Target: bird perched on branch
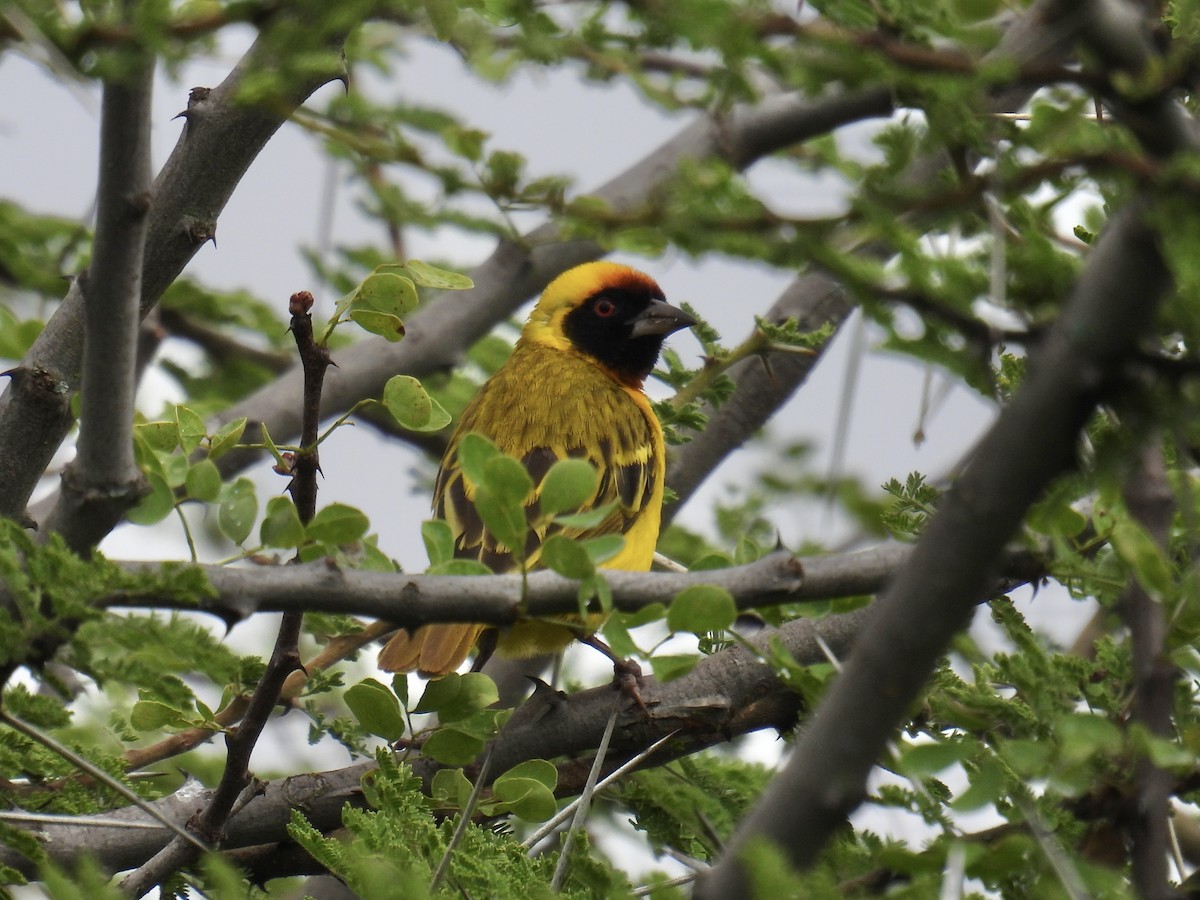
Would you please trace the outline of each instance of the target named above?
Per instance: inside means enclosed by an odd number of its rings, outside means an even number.
[[[601,565],[607,569],[649,571],[659,534],[664,491],[665,449],[662,428],[643,389],[667,335],[696,323],[691,315],[667,303],[656,281],[635,269],[608,262],[591,262],[566,271],[548,285],[532,313],[509,359],[484,385],[464,411],[440,465],[433,501],[434,516],[450,524],[455,540],[455,556],[480,560],[497,573],[536,567],[549,527],[538,512],[539,484],[557,460],[582,457],[598,471],[597,489],[580,511],[611,505],[613,510],[596,526],[571,532],[574,537],[623,534],[624,548]],[[397,632],[379,654],[379,666],[386,671],[416,671],[429,677],[455,672],[479,643],[478,669],[494,647],[501,655],[520,658],[559,651],[589,629],[576,616],[555,620],[528,620],[499,631],[483,624],[438,623]],[[516,555],[488,532],[474,504],[475,488],[462,469],[457,455],[464,436],[473,432],[488,438],[500,451],[521,461],[535,485],[524,505],[531,528],[523,551]]]

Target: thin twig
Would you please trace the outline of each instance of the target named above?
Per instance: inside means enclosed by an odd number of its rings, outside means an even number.
[[[435,892],[448,871],[453,852],[461,842],[471,824],[473,814],[486,784],[493,754],[494,745],[490,745],[481,765],[471,793],[460,814],[457,826],[433,875],[428,889],[431,894]]]
[[[559,858],[551,882],[551,890],[555,892],[561,891],[567,872],[571,847],[575,836],[585,823],[598,778],[620,711],[621,705],[625,698],[619,691],[613,702],[613,708],[586,783],[580,795],[572,822],[563,840]]]
[[[644,750],[637,754],[596,784],[594,790],[599,791],[613,783],[638,766],[667,741],[676,735],[679,731],[672,731],[659,739]],[[522,842],[522,847],[531,852],[536,845],[570,817],[582,799],[581,795],[556,813],[553,817],[543,824],[531,835]]]
[[[43,746],[122,796],[177,835],[177,840],[184,840],[202,852],[209,850],[208,846],[162,813],[131,789],[45,732],[0,708],[0,720]]]

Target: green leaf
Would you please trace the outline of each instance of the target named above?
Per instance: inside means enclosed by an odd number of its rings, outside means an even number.
[[[491,441],[476,432],[465,434],[459,443],[456,454],[458,463],[467,479],[476,486],[484,482],[485,475],[485,467],[487,462],[498,455],[499,451]]]
[[[215,459],[234,448],[241,439],[248,421],[246,417],[241,417],[225,424],[210,438],[209,449],[209,459]]]
[[[171,452],[178,446],[180,440],[179,427],[177,422],[161,421],[140,424],[135,426],[135,435],[141,439],[153,450],[164,452]]]
[[[515,557],[523,558],[528,526],[523,505],[518,502],[506,501],[496,495],[486,487],[477,487],[474,501],[475,507],[486,528],[497,541],[512,552]]]
[[[473,762],[484,749],[485,741],[481,738],[446,727],[441,727],[430,735],[421,748],[422,754],[445,765],[462,766]]]
[[[147,700],[139,700],[133,706],[130,716],[130,725],[139,731],[151,731],[160,730],[165,727],[180,728],[188,726],[190,719],[183,712],[159,701]]]
[[[923,743],[905,747],[899,759],[899,768],[908,776],[918,778],[931,776],[961,761],[966,750],[962,743],[949,741]]]
[[[454,536],[449,524],[441,520],[429,520],[422,522],[421,531],[423,542],[431,565],[435,566],[446,562],[454,558]]]
[[[459,13],[457,0],[424,0],[426,9],[438,40],[445,42],[450,40],[453,36]]]
[[[501,501],[523,507],[533,488],[532,480],[526,468],[517,460],[509,456],[497,455],[485,463],[483,480],[479,486],[485,488]]]
[[[406,673],[395,673],[393,677],[391,686],[392,690],[396,695],[400,702],[404,707],[408,707],[408,679]]]
[[[463,773],[462,768],[441,768],[434,774],[431,784],[430,795],[436,805],[449,807],[455,809],[463,809],[467,803],[473,790],[473,786]]]
[[[622,614],[626,627],[631,629],[664,619],[666,612],[666,607],[660,603],[652,603],[635,612]]]
[[[406,329],[401,319],[394,315],[373,310],[351,310],[350,318],[367,332],[380,336],[393,343],[399,342],[406,335]]]
[[[386,686],[372,678],[367,678],[346,690],[344,697],[347,706],[365,730],[390,742],[397,740],[402,737],[405,729],[405,722],[397,696]]]
[[[1115,754],[1120,751],[1122,744],[1122,735],[1118,726],[1108,719],[1098,715],[1088,714],[1072,714],[1059,720],[1056,730],[1061,743],[1060,759],[1069,763],[1081,763],[1099,756]]]
[[[1127,563],[1146,590],[1158,598],[1170,597],[1174,588],[1174,576],[1170,565],[1163,551],[1143,528],[1131,520],[1125,519],[1116,522],[1111,535],[1111,540],[1119,556]]]
[[[356,508],[340,503],[333,503],[318,511],[306,528],[306,535],[309,539],[320,542],[338,545],[350,544],[362,538],[369,528],[369,521],[366,515]]]
[[[260,542],[265,546],[286,549],[299,546],[305,538],[305,529],[300,519],[293,502],[285,496],[275,496],[268,501],[265,515],[260,527]]]
[[[625,546],[625,536],[617,534],[609,534],[587,539],[581,543],[593,562],[599,565],[618,555]]]
[[[605,521],[612,512],[618,505],[617,501],[613,501],[583,512],[556,516],[553,521],[565,528],[584,530],[595,528]]]
[[[258,505],[253,482],[242,476],[234,482],[223,486],[221,491],[218,512],[218,527],[222,534],[235,543],[241,545],[249,535],[257,515]]]
[[[457,673],[450,673],[440,678],[428,681],[421,698],[412,710],[415,713],[430,713],[439,712],[443,705],[447,705],[454,701],[460,689],[460,681],[462,676]]]
[[[698,634],[722,630],[731,626],[736,618],[737,610],[733,597],[727,590],[713,585],[696,585],[684,589],[672,601],[667,613],[667,627],[673,631],[687,631]]]
[[[189,468],[188,457],[181,453],[160,454],[159,458],[162,473],[168,484],[173,490],[182,487],[185,483]]]
[[[390,557],[378,547],[378,535],[369,535],[357,546],[361,555],[356,561],[356,568],[363,571],[371,571],[393,573],[401,571],[401,569],[395,560]]]
[[[605,640],[615,655],[620,658],[627,658],[642,655],[641,650],[633,640],[624,620],[625,616],[618,614],[608,617],[602,629]]]
[[[175,409],[180,445],[186,454],[189,454],[198,447],[200,443],[207,435],[207,431],[204,421],[197,413],[185,406],[179,405]]]
[[[419,300],[416,288],[412,280],[399,274],[381,268],[370,275],[359,285],[351,305],[351,310],[373,311],[392,315],[401,320],[417,308]]]
[[[429,395],[419,381],[411,376],[398,375],[392,377],[385,386],[382,402],[396,421],[403,427],[409,430],[421,432],[435,431],[445,427],[451,420],[451,416],[438,401]]]
[[[220,472],[210,458],[205,458],[192,465],[188,470],[185,480],[185,485],[189,496],[194,499],[206,502],[215,502],[218,498],[221,486],[221,479]]]
[[[408,260],[404,265],[405,269],[416,283],[422,286],[440,290],[465,290],[473,288],[474,284],[471,278],[463,274],[433,266],[417,260]]]
[[[680,654],[676,655],[662,654],[653,656],[650,660],[651,666],[656,678],[663,682],[667,682],[682,677],[690,672],[701,659],[700,655],[690,654]]]
[[[419,713],[437,712],[442,722],[452,722],[463,719],[494,704],[499,698],[495,684],[489,677],[481,673],[469,673],[465,675],[453,673],[429,682],[421,699],[413,711]]]
[[[579,542],[560,534],[553,534],[543,542],[540,560],[542,565],[568,578],[583,580],[594,574],[595,567],[586,549]]]
[[[162,475],[156,472],[147,472],[145,476],[151,491],[126,513],[126,517],[130,522],[140,525],[151,525],[160,522],[174,510],[175,502],[174,493]]]
[[[558,768],[552,763],[544,759],[534,758],[517,764],[496,779],[497,784],[508,778],[524,778],[533,780],[550,790],[554,790],[558,782]]]
[[[542,822],[552,817],[557,811],[557,802],[552,790],[533,778],[511,776],[507,774],[497,779],[493,786],[493,797],[520,819],[530,822]]]
[[[987,756],[982,759],[970,774],[968,789],[956,797],[951,805],[953,809],[964,812],[982,808],[995,802],[1003,793],[1008,785],[1004,767],[995,757]]]
[[[595,468],[583,459],[563,459],[553,464],[542,481],[539,495],[540,511],[546,515],[555,515],[561,512],[576,510],[593,497],[596,493],[598,477]]]
[[[1027,518],[1028,526],[1037,533],[1053,537],[1071,538],[1081,534],[1088,524],[1087,518],[1057,497],[1053,497],[1049,501],[1033,505]]]

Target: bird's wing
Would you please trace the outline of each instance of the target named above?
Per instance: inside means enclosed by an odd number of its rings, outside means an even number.
[[[580,383],[577,391],[558,391],[553,408],[547,410],[523,409],[520,401],[502,396],[505,380],[489,382],[489,389],[463,416],[457,435],[444,459],[435,488],[435,516],[449,523],[456,540],[456,556],[480,560],[496,573],[517,569],[523,557],[525,569],[536,567],[545,538],[558,532],[574,538],[627,533],[650,504],[662,477],[662,438],[652,414],[625,389],[613,384],[597,371],[595,382]],[[474,489],[458,464],[456,452],[459,436],[476,430],[523,464],[535,485],[524,506],[529,529],[522,554],[496,541],[486,528],[473,501]],[[611,510],[601,522],[588,528],[565,527],[542,516],[539,502],[541,482],[554,463],[567,458],[585,459],[598,471],[597,489],[578,512],[611,506]],[[595,367],[585,363],[584,377]],[[530,422],[542,422],[541,428],[530,427]]]

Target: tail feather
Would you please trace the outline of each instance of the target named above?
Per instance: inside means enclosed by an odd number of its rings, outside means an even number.
[[[417,671],[423,676],[436,677],[445,675],[457,670],[470,654],[485,626],[476,624],[455,624],[424,625],[412,633],[403,629],[397,632],[379,653],[378,664],[382,670],[392,672],[404,672]]]

